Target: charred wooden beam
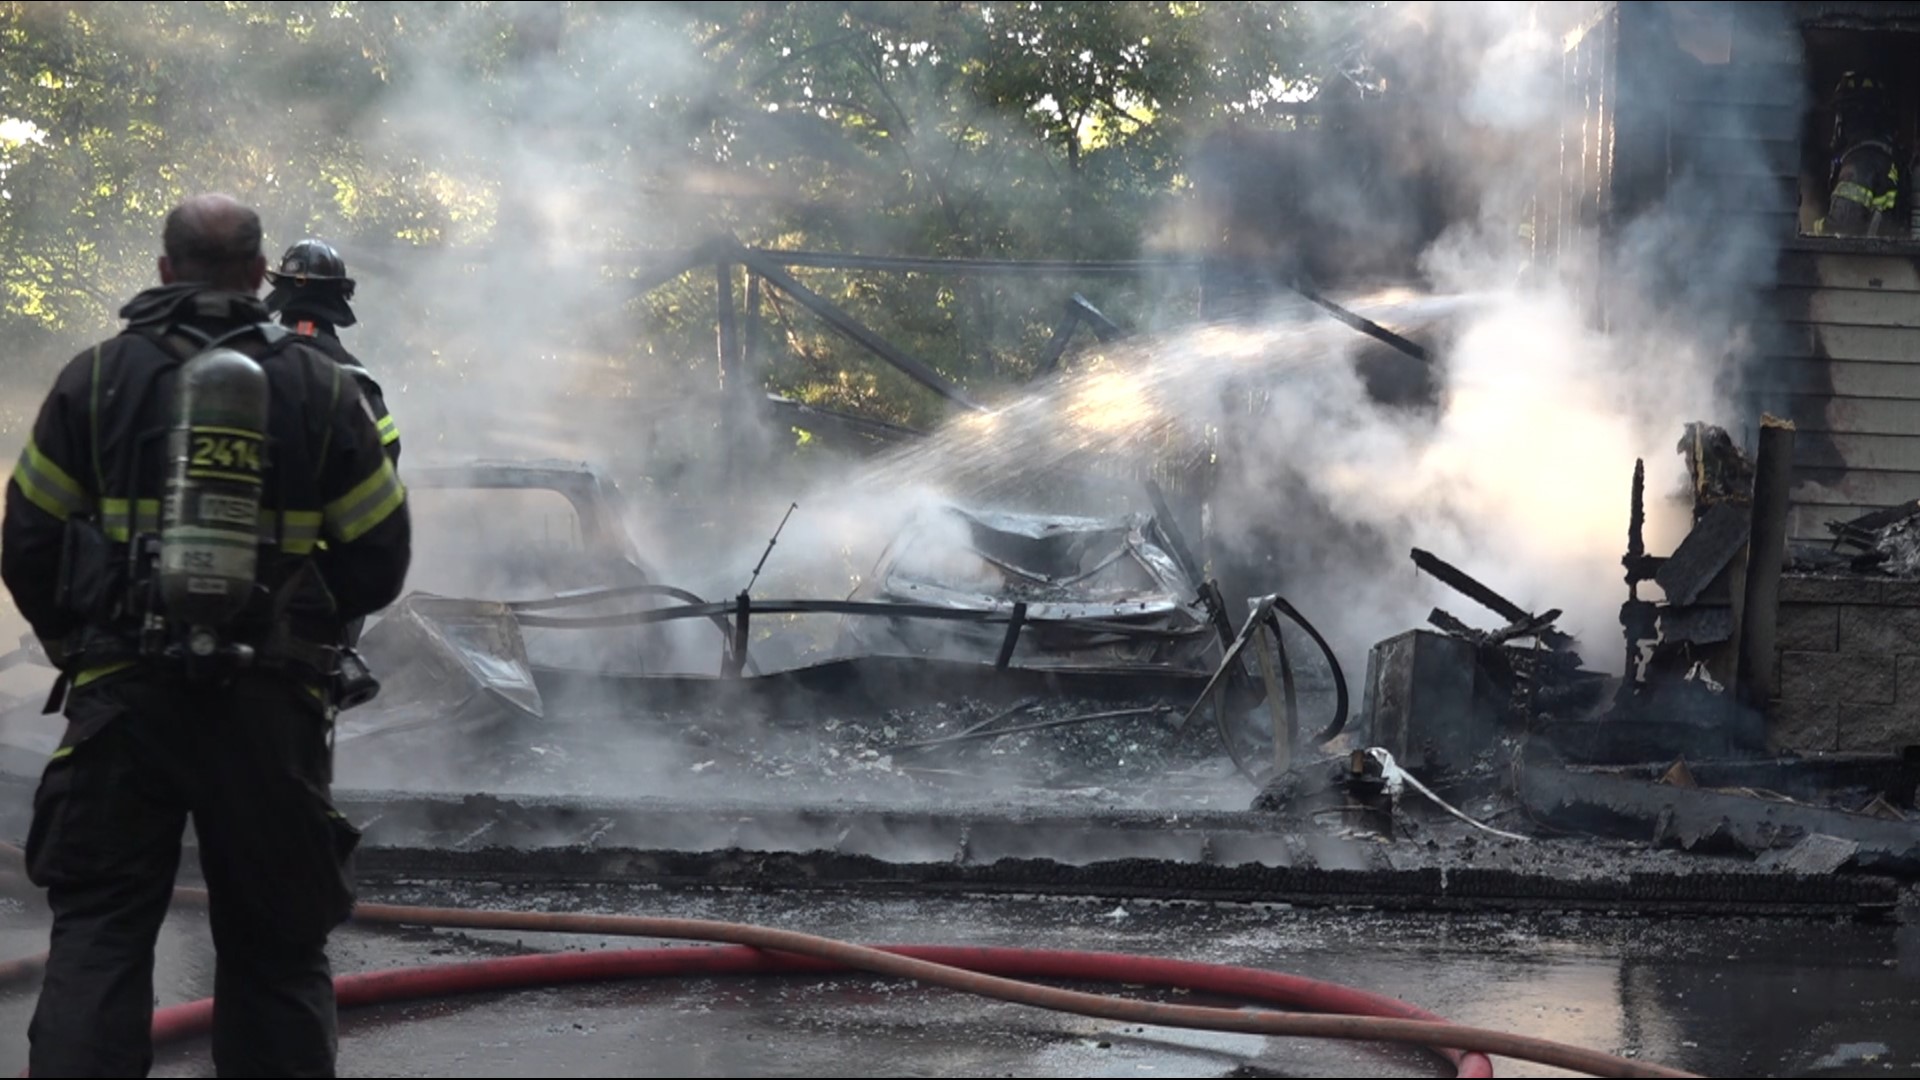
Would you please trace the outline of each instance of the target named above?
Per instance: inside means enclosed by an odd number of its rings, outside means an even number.
[[[1776,688],[1776,653],[1779,583],[1786,552],[1795,427],[1791,422],[1768,416],[1763,419],[1757,445],[1747,571],[1743,585],[1744,600],[1739,628],[1735,690],[1739,699],[1750,708],[1764,711]]]
[[[1083,323],[1092,328],[1097,338],[1103,342],[1110,342],[1124,335],[1123,329],[1097,309],[1082,294],[1074,293],[1066,303],[1063,315],[1036,365],[1035,378],[1045,377],[1055,371],[1076,329]]]
[[[1846,522],[1827,522],[1827,529],[1835,535],[1835,546],[1846,544],[1864,551],[1872,551],[1879,532],[1891,526],[1920,516],[1920,500],[1869,513]]]
[[[1384,327],[1337,304],[1296,281],[1291,287],[1300,296],[1320,307],[1336,320],[1368,336],[1373,338],[1422,363],[1431,363],[1431,356],[1424,347]]]
[[[1516,639],[1530,637],[1545,637],[1552,629],[1553,625],[1563,614],[1562,609],[1551,609],[1539,615],[1517,621],[1502,629],[1486,634],[1486,639],[1489,645],[1500,645]]]
[[[1457,591],[1513,623],[1527,622],[1535,618],[1532,614],[1469,575],[1429,552],[1415,548],[1410,554],[1417,567]],[[1548,629],[1540,633],[1541,641],[1556,651],[1564,651],[1572,645],[1574,639],[1563,633]]]
[[[945,399],[972,411],[985,411],[984,407],[975,402],[954,384],[929,366],[891,343],[853,316],[807,287],[774,261],[754,249],[739,248],[737,257],[768,283],[791,296],[838,332]]]
[[[1110,342],[1124,336],[1124,330],[1101,312],[1081,294],[1076,292],[1070,298],[1067,303],[1067,311],[1080,321],[1086,323],[1094,332],[1097,338],[1103,342]]]
[[[939,273],[1026,276],[1055,276],[1078,275],[1109,277],[1135,277],[1175,272],[1200,273],[1208,264],[1201,260],[1029,260],[871,255],[809,251],[784,251],[755,248],[754,253],[784,266],[826,269],[857,269]]]
[[[1026,621],[1028,607],[1025,601],[1014,603],[1006,632],[995,663],[995,669],[1004,671],[1008,667],[1017,647],[1019,638]]]
[[[1035,378],[1042,378],[1056,371],[1060,360],[1078,325],[1078,319],[1069,311],[1056,326],[1053,334],[1036,364]]]
[[[1630,499],[1630,516],[1627,550],[1622,559],[1622,564],[1626,571],[1626,582],[1633,591],[1640,583],[1654,579],[1665,561],[1662,557],[1649,555],[1645,548],[1644,531],[1646,517],[1645,504],[1645,471],[1644,460],[1636,459]],[[1637,599],[1637,592],[1632,592],[1632,598]]]
[[[842,431],[853,435],[866,436],[893,444],[908,442],[926,437],[926,433],[916,428],[808,404],[770,393],[765,400],[766,407],[772,412],[785,415],[794,423],[803,425],[816,424]]]
[[[1833,836],[1859,844],[1855,862],[1862,870],[1907,875],[1920,872],[1920,824],[1888,821],[1846,811],[1701,789],[1663,785],[1629,775],[1576,769],[1536,760],[1518,769],[1517,795],[1535,818],[1563,828],[1638,840],[1653,836],[1656,842],[1688,848],[1732,848],[1752,853],[1789,848],[1812,835]]]
[[[1429,613],[1428,621],[1434,626],[1449,635],[1468,640],[1476,640],[1480,632],[1456,617],[1442,609],[1436,608]]]
[[[701,266],[724,260],[734,244],[728,238],[715,238],[677,252],[651,254],[636,267],[632,282],[635,292],[641,294],[647,293]]]

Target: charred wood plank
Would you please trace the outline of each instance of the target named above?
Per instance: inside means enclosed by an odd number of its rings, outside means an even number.
[[[851,435],[871,438],[895,444],[926,438],[926,433],[916,428],[808,404],[770,393],[764,401],[768,411],[786,415],[789,422],[805,425],[814,424]]]
[[[1477,642],[1482,639],[1483,634],[1443,609],[1435,608],[1429,614],[1428,621],[1434,626],[1449,635]]]
[[[891,343],[850,314],[801,283],[776,262],[753,250],[741,248],[737,257],[768,283],[791,296],[835,330],[942,397],[971,411],[986,411],[953,383],[924,363]]]
[[[1722,502],[1714,505],[1662,565],[1655,579],[1670,604],[1682,607],[1692,605],[1749,541],[1749,507],[1736,503]]]
[[[1036,364],[1035,379],[1043,378],[1055,372],[1067,346],[1078,326],[1078,320],[1070,310],[1055,327],[1054,332]]]
[[[647,258],[636,267],[632,285],[636,294],[645,294],[685,274],[699,266],[722,260],[733,245],[726,239],[712,239],[678,252],[656,253]]]
[[[1633,478],[1630,503],[1630,518],[1627,550],[1621,561],[1626,570],[1626,582],[1632,590],[1640,583],[1655,579],[1666,559],[1646,553],[1644,538],[1645,512],[1645,472],[1644,461],[1637,458]]]
[[[1515,639],[1529,637],[1544,637],[1550,632],[1553,625],[1563,613],[1561,609],[1552,609],[1537,616],[1518,621],[1502,629],[1486,635],[1487,642],[1492,645],[1499,645]]]
[[[1795,429],[1792,422],[1764,417],[1757,444],[1749,545],[1750,556],[1743,584],[1744,599],[1737,640],[1735,686],[1736,697],[1751,709],[1764,711],[1777,686],[1776,652],[1779,580],[1786,555]]]
[[[1336,320],[1388,346],[1421,363],[1431,363],[1431,356],[1425,348],[1371,320],[1359,315],[1324,297],[1299,282],[1291,284],[1292,289],[1305,299],[1320,307]]]
[[[1872,548],[1878,532],[1892,525],[1920,516],[1920,499],[1912,502],[1866,514],[1846,522],[1827,522],[1827,529],[1835,535],[1836,545],[1845,544],[1865,550]]]
[[[1513,623],[1527,622],[1534,618],[1532,614],[1456,567],[1429,552],[1416,548],[1410,554],[1417,567],[1457,591]],[[1540,634],[1543,642],[1556,651],[1564,651],[1574,642],[1571,637],[1558,631],[1546,630]]]
[[[728,678],[740,678],[748,659],[751,606],[750,594],[744,590],[738,594],[734,605],[736,614],[730,650],[725,660],[723,672]]]
[[[1723,605],[1663,609],[1659,615],[1660,640],[1668,644],[1689,643],[1703,645],[1723,643],[1732,639],[1734,626],[1731,607]]]
[[[1072,316],[1088,325],[1094,332],[1096,337],[1103,343],[1116,340],[1124,335],[1124,330],[1098,309],[1081,294],[1076,292],[1070,298],[1067,303],[1067,310]]]
[[[1179,272],[1198,274],[1208,266],[1204,261],[1191,259],[1143,260],[1024,260],[873,255],[809,251],[789,251],[755,248],[754,253],[785,266],[831,269],[858,269],[938,273],[1027,276],[1082,275],[1108,277],[1132,277]]]
[[[1017,646],[1021,632],[1026,622],[1027,606],[1026,602],[1016,602],[1013,606],[1012,615],[995,663],[996,670],[1005,670],[1008,666]]]
[[[1537,818],[1562,827],[1603,835],[1660,842],[1696,850],[1734,849],[1752,853],[1788,848],[1815,834],[1859,843],[1856,861],[1863,870],[1910,875],[1920,871],[1920,823],[1888,821],[1865,815],[1798,803],[1774,801],[1708,790],[1663,785],[1633,777],[1569,768],[1538,760],[1519,769],[1518,792],[1521,801]]]

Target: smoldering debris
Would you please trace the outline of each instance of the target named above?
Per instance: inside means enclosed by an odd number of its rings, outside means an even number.
[[[1827,555],[1848,549],[1851,554],[1840,556],[1849,570],[1905,579],[1920,578],[1920,500],[1861,516],[1846,522],[1828,522],[1827,527],[1835,539]],[[1810,568],[1829,566],[1838,559],[1802,557],[1800,562]]]
[[[1029,805],[1173,806],[1227,808],[1245,805],[1246,790],[1208,737],[1181,737],[1174,727],[1179,714],[1170,701],[1146,701],[1118,710],[1110,700],[1033,699],[1010,709],[977,698],[932,702],[920,707],[870,711],[853,707],[801,708],[763,716],[719,715],[706,708],[630,711],[594,716],[571,715],[565,724],[523,724],[466,742],[447,731],[412,731],[340,746],[340,782],[355,788],[436,790],[428,775],[440,774],[438,790],[597,796],[642,794],[699,801],[936,805],[965,802]]]
[[[1676,449],[1686,461],[1692,528],[1668,555],[1653,554],[1646,537],[1646,463],[1635,464],[1622,565],[1629,592],[1620,613],[1629,663],[1618,677],[1583,670],[1571,640],[1553,630],[1559,611],[1532,612],[1438,556],[1415,548],[1414,563],[1504,624],[1482,628],[1438,607],[1428,617],[1437,630],[1414,630],[1380,642],[1371,653],[1361,727],[1371,755],[1397,764],[1406,777],[1454,786],[1490,813],[1518,811],[1538,825],[1756,859],[1783,872],[1831,872],[1845,867],[1906,876],[1920,874],[1920,824],[1912,807],[1917,779],[1913,760],[1882,757],[1798,758],[1771,750],[1766,702],[1777,696],[1773,657],[1779,593],[1762,588],[1788,560],[1754,554],[1784,534],[1785,501],[1761,496],[1791,458],[1792,426],[1767,418],[1768,437],[1750,458],[1721,427],[1690,423]],[[1431,814],[1383,796],[1388,774],[1356,765],[1345,783],[1354,810],[1384,834],[1409,837],[1431,826]],[[1920,516],[1909,506],[1834,530],[1860,547],[1903,535]],[[1271,784],[1261,799],[1276,808],[1311,806],[1312,785]],[[1861,571],[1881,576],[1889,572],[1868,558]],[[1641,596],[1645,586],[1658,588],[1660,600]]]

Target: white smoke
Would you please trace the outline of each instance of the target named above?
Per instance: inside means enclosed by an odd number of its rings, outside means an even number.
[[[1665,551],[1685,533],[1684,512],[1664,496],[1679,489],[1684,465],[1673,450],[1684,423],[1702,418],[1741,430],[1725,390],[1742,323],[1753,314],[1741,289],[1742,271],[1779,243],[1717,210],[1725,194],[1705,176],[1677,174],[1660,204],[1619,226],[1610,252],[1588,231],[1535,266],[1525,226],[1530,199],[1558,194],[1564,138],[1597,138],[1592,108],[1593,95],[1562,93],[1564,35],[1541,24],[1533,4],[1406,4],[1399,16],[1418,29],[1418,47],[1396,50],[1394,60],[1427,74],[1472,72],[1450,81],[1457,95],[1420,98],[1417,127],[1447,135],[1423,147],[1434,172],[1466,188],[1479,213],[1457,223],[1426,252],[1420,268],[1433,291],[1477,298],[1439,350],[1441,389],[1437,415],[1375,405],[1357,379],[1326,370],[1280,383],[1258,440],[1232,463],[1216,507],[1225,540],[1272,556],[1275,584],[1329,631],[1349,665],[1360,664],[1370,642],[1424,622],[1435,603],[1482,627],[1505,621],[1435,583],[1416,579],[1407,551],[1423,547],[1459,566],[1530,611],[1561,607],[1590,667],[1619,672],[1618,613],[1630,483],[1636,457],[1647,461],[1651,550]],[[1639,87],[1642,100],[1659,100],[1670,87]],[[1758,153],[1731,139],[1729,155]],[[1605,323],[1593,300],[1608,296]]]

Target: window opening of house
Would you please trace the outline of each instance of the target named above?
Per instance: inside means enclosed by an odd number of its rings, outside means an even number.
[[[1805,30],[1806,66],[1810,102],[1802,143],[1800,232],[1801,236],[1909,244],[1920,243],[1920,180],[1915,174],[1920,155],[1915,118],[1920,115],[1920,85],[1911,63],[1920,35],[1908,30],[1810,27]]]

